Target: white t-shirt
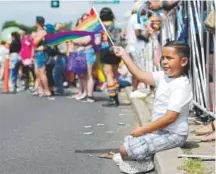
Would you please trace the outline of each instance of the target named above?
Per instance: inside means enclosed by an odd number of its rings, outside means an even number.
[[[6,58],[7,56],[8,58],[9,53],[9,49],[6,48],[2,45],[0,45],[0,63],[3,63]]]
[[[164,116],[168,110],[170,111],[174,111],[180,113],[176,121],[165,128],[164,129],[177,134],[182,135],[188,135],[189,128],[188,124],[189,108],[190,103],[192,99],[192,90],[191,85],[188,78],[186,76],[182,76],[178,78],[169,78],[169,77],[165,75],[163,71],[158,71],[160,72],[154,72],[152,73],[156,88],[156,93],[155,100],[153,105],[152,116],[153,121],[154,121]]]
[[[132,14],[129,19],[127,26],[126,32],[127,40],[127,51],[130,52],[136,51],[138,49],[144,49],[144,41],[138,39],[135,33],[136,30],[142,30],[142,29],[141,25],[137,22],[137,14]]]

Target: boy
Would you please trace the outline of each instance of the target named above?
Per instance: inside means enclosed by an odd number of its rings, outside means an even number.
[[[152,118],[152,122],[148,125],[134,129],[132,132],[130,137],[126,139],[124,144],[120,149],[120,158],[115,159],[118,155],[114,156],[114,160],[119,163],[120,161],[120,169],[126,173],[130,172],[133,173],[144,172],[153,169],[153,164],[150,158],[157,152],[168,149],[181,146],[185,143],[188,135],[188,125],[189,105],[192,99],[192,94],[191,85],[187,76],[188,66],[190,51],[189,46],[183,43],[176,41],[171,41],[164,45],[162,52],[162,63],[163,71],[155,72],[143,72],[137,67],[126,53],[122,47],[114,47],[114,51],[116,55],[121,57],[124,62],[127,66],[131,73],[144,83],[155,86],[156,90],[155,100],[153,105]],[[135,160],[137,161],[125,161],[129,159]],[[143,166],[143,162],[147,164]],[[138,161],[144,161],[141,163]]]

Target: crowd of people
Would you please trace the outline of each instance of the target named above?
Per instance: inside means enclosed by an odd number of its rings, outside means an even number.
[[[116,56],[109,51],[109,46],[108,39],[103,36],[97,37],[95,41],[100,48],[100,53],[97,52],[90,38],[86,37],[70,41],[68,41],[52,47],[46,45],[44,38],[47,34],[52,34],[58,32],[68,31],[63,24],[59,23],[55,26],[50,24],[45,24],[45,20],[41,15],[36,18],[36,22],[37,32],[30,33],[26,28],[22,28],[22,33],[14,32],[11,35],[12,39],[11,42],[2,41],[0,54],[1,56],[1,73],[3,79],[4,61],[7,57],[10,59],[10,91],[15,92],[19,91],[17,83],[18,78],[23,80],[25,90],[30,90],[34,96],[41,96],[50,97],[56,95],[64,95],[64,86],[70,86],[74,81],[78,80],[78,93],[71,97],[77,100],[87,102],[94,102],[95,100],[93,94],[96,85],[100,85],[102,89],[108,91],[110,98],[109,102],[104,106],[118,106],[119,104],[117,93],[119,89],[119,80],[121,88],[128,86],[131,84],[130,74],[125,65],[121,63],[119,67],[120,59],[116,59]],[[100,17],[104,25],[111,33],[115,33],[119,39],[112,39],[119,43],[123,40],[120,36],[121,32],[121,28],[115,22],[115,17],[110,8],[103,8],[100,13]],[[75,74],[74,72],[68,72],[66,66],[68,57],[74,52],[79,53],[85,53],[87,67],[85,72]],[[103,63],[103,71],[101,68],[105,80],[101,81],[97,79],[96,71]],[[77,20],[76,27],[82,23],[90,14],[85,13]],[[106,35],[105,31],[102,35]]]
[[[10,61],[10,87],[15,93],[17,89],[17,80],[20,67],[22,67],[22,76],[24,80],[25,89],[29,89],[31,82],[33,82],[31,91],[32,95],[50,97],[54,95],[64,95],[64,82],[71,82],[75,79],[78,79],[78,93],[71,97],[77,100],[84,102],[95,102],[94,91],[96,81],[100,81],[101,88],[106,89],[109,96],[108,103],[102,105],[106,107],[116,107],[120,105],[118,94],[121,88],[132,85],[132,92],[129,97],[143,97],[143,93],[138,90],[138,86],[140,82],[150,86],[155,93],[155,100],[153,105],[152,122],[144,127],[135,128],[130,136],[126,137],[123,145],[120,149],[120,154],[114,154],[113,159],[123,172],[130,173],[136,173],[148,171],[153,169],[152,155],[159,151],[181,146],[185,143],[188,135],[189,126],[187,121],[189,114],[189,106],[192,99],[192,93],[191,84],[187,75],[189,66],[190,49],[186,42],[177,41],[168,41],[162,48],[156,43],[155,50],[157,56],[154,60],[154,65],[158,71],[154,72],[145,72],[145,46],[152,37],[158,36],[162,22],[158,14],[163,13],[163,10],[169,10],[178,5],[179,1],[149,1],[147,3],[135,0],[127,25],[123,33],[121,28],[116,21],[114,14],[110,8],[102,8],[99,14],[100,19],[107,31],[103,31],[100,36],[96,37],[93,41],[90,37],[85,37],[62,43],[53,47],[47,47],[44,41],[45,36],[52,33],[66,31],[66,28],[61,24],[54,26],[50,24],[45,25],[45,19],[40,16],[36,17],[37,32],[29,34],[24,27],[21,38],[17,33],[12,33],[12,43],[2,42],[1,57],[6,58],[8,54]],[[84,53],[86,60],[86,71],[81,73],[76,74],[66,71],[67,59],[73,52],[80,53]],[[150,13],[143,9],[140,14],[142,22],[137,22],[137,15],[139,8],[144,5],[155,13]],[[102,73],[105,77],[103,81],[98,80],[97,71],[102,64]],[[87,18],[89,14],[83,14],[77,21],[76,26],[78,26]],[[114,45],[111,45],[110,37]],[[2,62],[1,69],[4,69]],[[157,54],[159,49],[160,54]]]

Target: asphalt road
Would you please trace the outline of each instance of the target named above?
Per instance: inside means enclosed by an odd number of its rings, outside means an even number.
[[[106,98],[103,94],[95,94],[99,101],[93,104],[85,103],[81,103],[67,97],[57,97],[51,101],[45,98],[33,97],[29,93],[24,92],[14,95],[10,95],[0,94],[0,173],[3,174],[120,174],[119,170],[114,164],[112,160],[98,158],[98,155],[110,151],[117,151],[123,139],[138,123],[134,114],[131,106],[122,106],[118,108],[104,108],[100,107]],[[83,133],[94,132],[90,136]],[[119,125],[120,122],[127,124],[125,125]],[[89,129],[83,126],[91,126]]]
[[[133,112],[131,106],[122,106],[118,108],[101,108],[100,105],[106,98],[101,94],[97,94],[98,102],[92,104],[86,103],[81,103],[65,97],[58,97],[54,100],[47,100],[46,98],[32,97],[29,93],[24,92],[14,95],[0,95],[0,173],[3,174],[98,174],[120,173],[119,169],[115,166],[111,160],[103,159],[98,158],[98,154],[118,150],[119,147],[125,135],[127,135],[136,124],[135,117]],[[93,132],[93,135],[85,135],[86,132]],[[127,125],[119,125],[122,122]],[[91,126],[89,129],[83,126]]]

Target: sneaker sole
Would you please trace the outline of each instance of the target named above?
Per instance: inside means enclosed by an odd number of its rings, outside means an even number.
[[[152,161],[151,162],[147,161],[140,162],[140,163],[137,161],[122,161],[119,166],[120,170],[125,173],[132,174],[141,173],[148,172],[154,169],[154,165]]]

